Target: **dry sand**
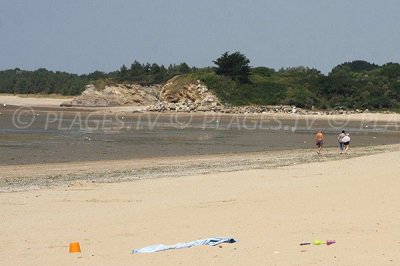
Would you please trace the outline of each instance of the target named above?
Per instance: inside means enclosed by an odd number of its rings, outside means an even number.
[[[45,107],[56,108],[60,107],[60,104],[67,101],[71,101],[73,99],[72,97],[57,95],[53,97],[36,96],[24,95],[24,96],[0,94],[0,104],[4,104],[17,106],[38,107]],[[135,110],[143,110],[146,106],[114,106],[112,107],[79,107],[80,110],[89,110],[103,112],[103,111],[112,112],[131,112]],[[78,107],[70,108],[69,107],[66,109],[74,109]],[[62,108],[59,109],[62,110]]]
[[[76,182],[73,186],[0,194],[1,215],[0,226],[0,265],[398,265],[400,261],[400,152],[396,151],[342,160],[319,162],[268,169],[202,174],[172,178],[148,179],[131,182],[104,184]],[[159,243],[174,244],[213,236],[229,236],[241,241],[234,244],[225,244],[220,247],[201,247],[150,254],[130,254],[132,249]],[[298,246],[301,241],[335,239],[337,244],[329,246]],[[81,254],[68,254],[68,244],[79,240],[82,250]]]
[[[20,97],[22,96],[6,95],[0,95],[0,103],[2,104],[13,105],[21,106],[44,107],[55,107],[60,106],[61,103],[72,99],[69,97],[64,97],[60,96],[51,98],[52,97],[42,97],[26,96]]]

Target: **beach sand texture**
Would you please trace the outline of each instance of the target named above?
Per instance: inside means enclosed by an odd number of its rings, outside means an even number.
[[[59,96],[54,98],[44,97],[25,96],[21,97],[22,96],[8,95],[0,95],[0,103],[9,105],[28,106],[33,106],[31,107],[40,106],[59,107],[61,103],[66,101],[72,99],[71,97],[63,97]]]
[[[270,169],[202,174],[172,178],[147,179],[130,182],[107,184],[77,182],[70,186],[10,193],[0,193],[1,216],[0,223],[0,265],[399,265],[400,259],[400,152],[388,152],[343,160],[329,161],[296,165]],[[174,244],[214,236],[235,237],[240,242],[233,244],[224,244],[219,247],[199,247],[148,254],[131,254],[132,249],[160,243]],[[300,246],[301,241],[336,239],[336,244],[328,246]],[[68,254],[69,243],[78,241],[81,245],[82,253]]]

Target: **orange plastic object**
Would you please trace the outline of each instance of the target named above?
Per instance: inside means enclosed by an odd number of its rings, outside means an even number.
[[[78,242],[74,242],[70,243],[69,249],[69,253],[79,253],[81,252],[80,243]]]

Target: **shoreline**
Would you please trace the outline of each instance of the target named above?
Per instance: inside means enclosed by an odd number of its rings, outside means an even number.
[[[254,169],[273,169],[288,166],[330,161],[344,160],[381,153],[393,152],[400,150],[400,144],[387,145],[356,147],[350,147],[350,154],[338,154],[338,148],[324,148],[322,155],[317,155],[314,149],[301,149],[220,154],[191,156],[190,158],[183,156],[127,160],[97,161],[19,165],[8,165],[0,166],[0,193],[35,190],[39,190],[47,188],[66,187],[91,183],[112,183],[129,182],[147,179],[170,178],[212,173],[243,171]]]
[[[366,113],[342,114],[326,114],[327,110],[321,110],[319,114],[304,114],[277,112],[275,113],[238,113],[208,112],[175,112],[171,111],[165,112],[143,111],[146,106],[132,106],[134,105],[124,106],[96,107],[85,107],[81,106],[67,107],[60,107],[60,104],[66,100],[71,99],[63,97],[59,98],[55,97],[33,97],[29,95],[25,96],[3,95],[0,94],[0,105],[4,104],[16,107],[24,107],[39,108],[37,110],[63,112],[84,112],[97,113],[101,115],[106,114],[121,114],[128,116],[138,114],[155,114],[165,116],[175,115],[199,117],[204,116],[229,117],[235,116],[244,117],[252,117],[257,118],[262,117],[280,119],[296,119],[305,120],[309,119],[322,120],[338,120],[359,121],[382,122],[390,122],[398,124],[400,129],[400,113],[391,112],[387,113],[387,111],[379,112],[375,112],[371,111]],[[4,109],[0,108],[0,112]]]

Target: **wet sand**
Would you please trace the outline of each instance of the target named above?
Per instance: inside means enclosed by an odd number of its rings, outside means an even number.
[[[270,169],[285,166],[327,161],[334,160],[345,160],[357,157],[400,150],[400,144],[392,145],[370,146],[351,148],[348,154],[339,154],[337,148],[324,148],[322,154],[316,154],[314,150],[306,149],[297,149],[278,151],[270,151],[243,153],[232,153],[209,155],[162,157],[145,159],[123,160],[55,163],[20,165],[12,165],[0,166],[0,192],[9,192],[44,189],[50,187],[68,187],[76,184],[99,183],[111,183],[135,181],[146,179],[150,179],[170,177],[189,176],[198,174],[241,171],[252,169]]]
[[[323,119],[316,117],[284,117],[269,115],[224,115],[211,113],[197,114],[174,113],[170,114],[121,112],[108,110],[49,107],[26,107],[8,106],[0,106],[0,149],[0,165],[18,165],[86,161],[139,159],[148,158],[217,154],[314,148],[313,134],[319,129],[324,129],[326,133],[325,147],[335,147],[338,133],[344,126],[351,134],[353,147],[400,143],[400,120],[362,120],[346,119],[349,117]]]

